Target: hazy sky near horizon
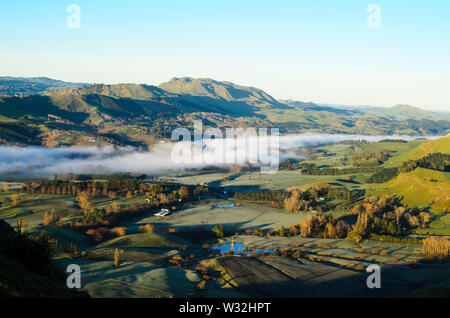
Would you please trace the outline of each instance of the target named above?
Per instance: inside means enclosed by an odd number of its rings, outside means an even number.
[[[398,104],[408,104],[429,109],[450,110],[450,1],[446,0],[348,0],[344,1],[326,0],[309,1],[293,0],[226,0],[133,0],[123,1],[89,0],[17,0],[0,2],[0,76],[45,76],[68,81],[106,83],[144,83],[156,85],[173,77],[207,77],[260,88],[277,98],[335,104],[392,106]],[[81,9],[81,29],[68,29],[66,21],[70,14],[65,11],[70,4],[78,4]],[[370,29],[366,22],[370,14],[366,10],[370,4],[377,4],[381,10],[381,24],[379,29]]]

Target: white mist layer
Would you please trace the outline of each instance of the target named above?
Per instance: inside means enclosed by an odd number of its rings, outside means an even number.
[[[172,152],[175,143],[166,142],[156,145],[148,152],[140,152],[128,147],[116,148],[108,146],[103,147],[61,148],[27,147],[12,147],[4,146],[0,147],[0,174],[24,173],[28,175],[45,175],[59,173],[94,174],[128,173],[149,173],[168,170],[176,170],[188,168],[201,168],[211,164],[204,162],[188,162],[179,156],[175,158]],[[317,134],[307,133],[293,135],[279,136],[279,144],[280,160],[291,158],[303,158],[299,148],[309,146],[315,146],[341,142],[349,140],[360,141],[377,142],[388,139],[393,139],[409,141],[419,138],[436,139],[440,136],[424,137],[401,135],[377,136],[328,134]],[[248,146],[225,146],[224,153],[228,156],[243,156],[247,158]],[[202,144],[197,143],[195,147],[200,147],[207,156],[214,156],[216,146],[221,140],[209,140]],[[259,137],[251,137],[249,145],[258,142]],[[270,161],[270,152],[261,160]]]

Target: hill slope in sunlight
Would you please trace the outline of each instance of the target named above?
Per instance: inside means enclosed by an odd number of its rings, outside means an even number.
[[[380,195],[385,194],[403,196],[403,203],[412,206],[424,206],[433,205],[440,209],[440,208],[444,208],[444,203],[449,201],[450,196],[450,173],[420,168],[418,168],[413,171],[401,174],[389,182],[378,185],[375,190],[368,192],[371,194]]]
[[[450,154],[450,133],[445,137],[441,138],[424,142],[415,148],[399,156],[392,158],[385,163],[385,167],[392,167],[401,165],[404,162],[411,160],[417,160],[422,158],[430,154],[435,153]]]

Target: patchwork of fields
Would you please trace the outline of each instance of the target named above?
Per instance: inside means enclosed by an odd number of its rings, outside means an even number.
[[[450,233],[449,205],[450,172],[419,168],[382,183],[365,182],[373,173],[357,172],[346,175],[306,175],[301,168],[281,169],[276,175],[263,175],[256,171],[205,172],[195,171],[160,173],[159,182],[172,188],[161,191],[153,178],[141,181],[149,186],[148,192],[136,190],[122,195],[96,195],[88,198],[88,209],[84,208],[79,195],[67,194],[30,193],[20,190],[26,183],[1,183],[0,187],[8,190],[0,193],[0,218],[13,225],[24,221],[29,232],[38,236],[46,233],[58,248],[53,258],[63,270],[68,264],[77,264],[81,266],[83,288],[93,297],[370,297],[427,296],[450,294],[450,270],[447,262],[423,263],[422,240],[434,235],[446,238]],[[289,192],[295,189],[306,190],[319,185],[348,189],[352,194],[350,202],[340,199],[319,199],[335,208],[323,212],[322,216],[347,221],[350,227],[358,223],[352,207],[371,196],[399,196],[405,207],[417,206],[430,214],[429,223],[400,238],[373,239],[307,237],[291,229],[322,213],[317,211],[287,212],[279,203],[238,199],[232,194],[236,192],[249,193],[260,190]],[[429,141],[417,140],[406,143],[392,142],[326,145],[314,148],[315,157],[303,162],[322,169],[365,169],[352,159],[352,154],[359,151],[377,152],[384,151],[390,153],[390,158],[380,166],[390,167],[421,149],[443,149],[440,139],[437,146]],[[138,211],[133,217],[124,217],[112,225],[95,220],[78,227],[64,225],[82,223],[90,213],[98,219],[113,214],[114,206],[129,212]],[[380,291],[367,289],[365,269],[372,263],[382,267],[383,287]],[[226,244],[231,247],[236,243],[244,244],[246,253],[236,253],[232,250],[221,253],[212,247]],[[143,209],[139,206],[157,200],[169,200],[170,196],[174,198],[171,204],[157,204]],[[161,207],[170,208],[170,216],[158,217],[154,215]],[[200,186],[212,189],[208,194],[192,194],[193,189]],[[44,224],[44,219],[51,214],[59,220],[58,224]],[[187,200],[179,187],[192,186],[187,193],[192,196]],[[104,180],[95,180],[94,184],[101,184]],[[110,234],[105,228],[114,230]]]

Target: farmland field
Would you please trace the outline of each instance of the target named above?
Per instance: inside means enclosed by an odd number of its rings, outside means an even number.
[[[366,183],[374,172],[360,163],[354,153],[372,156],[384,152],[389,153],[387,162],[374,167],[380,169],[425,143],[433,150],[433,142],[416,140],[408,142],[389,142],[352,144],[338,143],[308,148],[312,158],[282,167],[275,175],[265,175],[254,169],[238,171],[182,170],[153,173],[146,178],[138,180],[125,178],[110,179],[102,177],[86,181],[63,181],[57,180],[25,182],[3,182],[0,187],[6,189],[0,195],[0,218],[13,226],[23,223],[33,236],[46,238],[55,248],[54,260],[63,270],[69,263],[81,266],[84,290],[92,297],[164,297],[384,297],[446,295],[450,287],[449,269],[443,262],[424,262],[423,241],[435,235],[445,240],[450,234],[448,211],[449,173],[420,167],[381,183]],[[390,200],[409,213],[416,213],[416,222],[427,222],[399,235],[375,232],[360,239],[351,236],[350,231],[357,228],[358,213],[372,204],[384,204]],[[347,224],[346,236],[339,236],[325,232],[318,234],[305,234],[304,227],[310,221],[330,222],[335,227],[339,221]],[[383,273],[383,290],[367,289],[365,269],[372,264],[380,265]],[[294,201],[302,210],[290,210],[286,208],[295,193],[303,194],[303,200]],[[154,216],[162,208],[167,208],[170,214],[165,217]],[[84,187],[84,191],[75,191],[75,187]],[[340,174],[341,169],[347,169],[346,174]]]

